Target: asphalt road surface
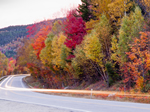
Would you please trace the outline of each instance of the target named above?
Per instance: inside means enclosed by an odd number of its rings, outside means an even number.
[[[0,83],[0,112],[150,112],[150,104],[135,103],[123,102],[114,101],[98,100],[93,99],[77,98],[60,96],[43,94],[35,92],[34,91],[36,90],[31,89],[26,87],[22,81],[22,77],[23,78],[26,76],[24,75],[17,75],[15,76],[10,76],[1,82]]]

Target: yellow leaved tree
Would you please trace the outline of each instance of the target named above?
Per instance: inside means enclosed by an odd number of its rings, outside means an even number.
[[[54,22],[52,29],[53,34],[58,35],[62,30],[62,21],[58,20]]]
[[[103,16],[101,15],[106,15],[106,16],[109,20],[110,17],[108,11],[109,13],[109,7],[108,6],[111,2],[113,0],[93,0],[89,3],[91,3],[90,9],[92,13],[92,14],[94,17],[94,19],[92,19],[86,23],[86,29],[89,31],[87,31],[89,34],[94,27],[96,23],[97,24],[98,23],[100,18],[99,17]]]
[[[6,56],[2,53],[0,51],[0,76],[5,75],[7,75],[5,73],[8,67],[8,60]]]
[[[63,46],[65,41],[67,37],[62,33],[61,33],[53,39],[52,44],[52,49],[53,53],[52,51],[53,60],[52,58],[52,63],[58,67],[58,68],[62,66],[61,65],[62,59],[61,60],[62,46]]]
[[[150,0],[141,0],[141,2],[144,6],[146,10],[150,17]]]
[[[112,21],[115,26],[119,26],[121,22],[121,18],[122,19],[125,14],[126,16],[127,11],[128,13],[130,9],[133,5],[133,1],[132,3],[131,0],[114,0],[112,3],[108,4],[108,8],[109,8],[108,12],[110,16],[110,20]]]
[[[92,0],[91,3],[91,9],[94,16],[98,19],[100,18],[98,17],[102,15],[102,14],[106,15],[107,18],[109,18],[109,14],[108,13],[109,9],[108,4],[109,4],[113,1],[111,0]]]
[[[94,30],[91,32],[92,33],[86,36],[83,45],[84,43],[84,52],[87,59],[89,59],[91,64],[92,64],[93,68],[95,68],[102,78],[107,84],[107,86],[109,86],[108,75],[105,68],[103,60],[104,56],[102,52],[102,44],[100,42],[98,37],[97,36],[97,32]]]
[[[45,41],[45,48],[42,49],[40,54],[40,58],[43,64],[48,65],[46,66],[51,66],[52,62],[52,57],[53,59],[52,52],[53,52],[52,49],[52,41],[54,37],[54,36],[51,32],[48,36],[48,37]]]

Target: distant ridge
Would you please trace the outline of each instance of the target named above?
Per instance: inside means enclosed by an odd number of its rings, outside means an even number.
[[[8,58],[10,57],[14,57],[16,54],[16,49],[19,42],[19,40],[20,42],[22,38],[26,38],[27,34],[28,35],[26,27],[31,26],[34,24],[29,24],[27,25],[18,25],[10,26],[2,28],[0,28],[0,51],[4,53]],[[46,22],[52,22],[58,20],[62,20],[62,21],[66,18],[55,18],[57,19],[50,20],[46,20],[35,23],[38,27],[39,24],[42,24]]]

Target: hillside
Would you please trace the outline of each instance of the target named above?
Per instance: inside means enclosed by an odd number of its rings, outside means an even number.
[[[19,26],[11,26],[4,28],[0,29],[0,41],[1,39],[0,44],[0,51],[2,51],[8,58],[13,57],[14,57],[15,54],[16,56],[16,49],[20,43],[19,41],[21,40],[18,38],[23,38],[27,35],[27,31],[26,27],[29,25],[21,25]]]
[[[0,45],[4,45],[9,43],[13,41],[11,40],[17,40],[18,37],[23,37],[27,35],[27,29],[25,28],[29,25],[22,25],[20,26],[11,26],[1,29],[0,30],[0,38],[1,42],[0,40]]]
[[[17,50],[17,49],[22,43],[21,41],[24,37],[25,39],[28,34],[27,31],[28,31],[27,28],[28,26],[32,26],[34,24],[30,24],[28,25],[21,25],[11,26],[3,28],[0,29],[0,51],[4,53],[8,58],[12,57],[16,58],[15,57]],[[35,25],[39,26],[37,25],[44,24],[46,22],[52,22],[58,20],[62,20],[65,18],[57,18],[57,19],[45,21],[42,21],[35,24]]]

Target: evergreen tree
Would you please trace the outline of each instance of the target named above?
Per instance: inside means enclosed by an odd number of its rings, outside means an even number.
[[[82,4],[78,6],[80,7],[76,10],[80,13],[81,13],[81,18],[82,16],[83,20],[87,22],[88,21],[92,18],[92,14],[89,8],[90,4],[90,0],[81,0],[82,2]]]
[[[131,35],[132,38],[137,37],[141,36],[140,35],[139,32],[142,30],[144,22],[144,17],[142,15],[141,10],[138,6],[137,8],[136,6],[135,11],[133,15],[131,15],[132,26],[131,24],[131,32],[132,30]]]
[[[131,23],[131,20],[130,22],[129,17],[125,16],[122,21],[121,27],[119,31],[119,35],[118,48],[118,54],[121,59],[121,62],[125,62],[126,60],[126,52],[130,51],[129,50],[129,42],[131,42],[130,31],[131,33],[131,25],[130,27]]]

